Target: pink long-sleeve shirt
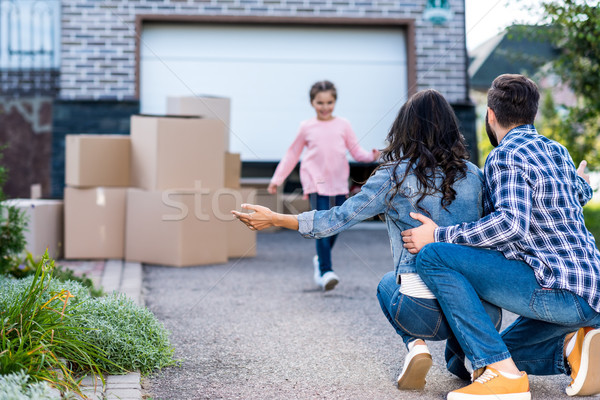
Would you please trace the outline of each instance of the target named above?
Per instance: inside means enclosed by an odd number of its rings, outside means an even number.
[[[321,195],[329,196],[348,194],[349,163],[346,157],[347,150],[355,160],[361,162],[374,162],[374,156],[372,152],[364,150],[359,144],[355,134],[349,122],[341,117],[336,117],[327,121],[322,121],[314,117],[301,123],[298,134],[283,158],[278,165],[271,180],[271,184],[281,185],[294,168],[299,160],[304,148],[306,148],[300,167],[300,178],[305,198],[309,193],[317,193]]]

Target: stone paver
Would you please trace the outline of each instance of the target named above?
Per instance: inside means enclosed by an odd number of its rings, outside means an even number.
[[[140,263],[125,262],[123,266],[121,281],[119,291],[125,294],[135,302],[136,304],[141,305],[143,304],[143,300],[141,296],[142,268]]]
[[[107,377],[106,380],[107,385],[109,386],[121,384],[129,385],[134,384],[139,384],[140,378],[140,372],[133,372],[123,375],[112,375]]]
[[[104,269],[105,265],[105,261],[103,260],[85,261],[61,260],[56,263],[74,271],[77,276],[83,276],[84,274],[93,281],[94,285],[97,287],[101,286],[101,282]]]
[[[121,281],[123,266],[123,262],[120,260],[106,260],[104,271],[102,275],[101,285],[106,293],[110,293],[114,291],[119,291]]]
[[[138,399],[140,391],[139,389],[111,389],[109,388],[105,390],[105,399],[108,400],[113,398],[118,399],[125,399],[123,398],[132,399]]]

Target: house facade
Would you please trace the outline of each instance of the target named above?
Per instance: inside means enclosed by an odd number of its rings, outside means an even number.
[[[429,0],[401,0],[139,0],[131,1],[109,0],[62,0],[60,99],[76,100],[139,100],[139,70],[140,40],[147,24],[159,21],[164,22],[231,25],[246,24],[267,25],[271,24],[292,25],[351,26],[358,30],[366,26],[397,26],[406,33],[408,78],[413,91],[433,87],[443,93],[450,102],[461,102],[467,100],[464,0],[451,0],[447,2],[453,15],[449,21],[439,24],[423,18]]]
[[[312,113],[306,97],[310,86],[315,80],[330,79],[338,86],[339,96],[337,112],[351,121],[363,147],[380,147],[398,109],[410,94],[425,88],[433,88],[441,92],[455,108],[467,139],[475,149],[475,113],[469,98],[464,0],[71,0],[61,0],[59,89],[52,105],[52,127],[51,196],[61,198],[64,166],[64,135],[72,133],[128,133],[130,114],[141,113],[162,114],[166,96],[218,95],[231,98],[230,152],[241,152],[245,170],[252,170],[254,165],[275,165],[293,138],[299,122]]]

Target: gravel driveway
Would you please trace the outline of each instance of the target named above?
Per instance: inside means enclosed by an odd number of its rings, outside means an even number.
[[[400,392],[395,382],[406,353],[403,344],[382,313],[375,295],[378,281],[392,266],[387,232],[382,229],[364,229],[360,228],[341,233],[333,253],[334,268],[341,281],[334,291],[323,293],[313,285],[311,260],[314,254],[314,242],[300,237],[296,232],[258,233],[257,258],[232,260],[226,265],[177,268],[144,266],[145,301],[147,305],[172,333],[171,339],[182,365],[168,368],[144,380],[145,393],[154,399],[444,399],[447,393],[465,384],[445,370],[443,356],[444,342],[428,342],[435,362],[428,376],[428,383],[424,392]],[[563,389],[570,382],[566,376],[531,377],[532,393],[534,399],[568,399]],[[510,322],[514,317],[507,315],[505,321]]]

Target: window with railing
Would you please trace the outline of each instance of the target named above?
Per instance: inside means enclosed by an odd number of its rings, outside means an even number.
[[[60,65],[60,0],[0,0],[0,95],[55,94],[58,90],[58,72]]]

